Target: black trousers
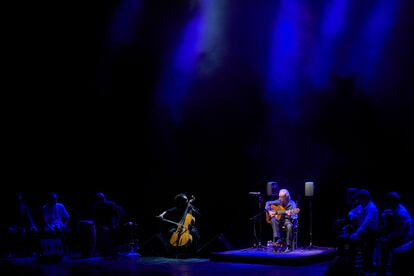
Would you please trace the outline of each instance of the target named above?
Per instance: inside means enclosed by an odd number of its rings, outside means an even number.
[[[360,235],[358,240],[350,240],[350,235],[353,233],[342,233],[338,240],[338,251],[341,256],[346,258],[350,264],[355,264],[355,259],[358,247],[360,249],[363,259],[363,266],[364,270],[369,271],[373,271],[373,256],[376,242],[377,232],[371,229],[366,232]]]
[[[291,220],[287,219],[280,220],[280,221],[275,218],[271,218],[271,224],[273,232],[273,235],[274,241],[282,238],[283,234],[281,231],[283,226],[285,227],[286,235],[285,239],[286,245],[290,246],[292,245],[293,235],[293,223]]]

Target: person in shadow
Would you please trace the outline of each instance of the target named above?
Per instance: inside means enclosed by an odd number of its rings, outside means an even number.
[[[102,255],[107,256],[116,254],[117,236],[121,218],[121,213],[120,208],[114,201],[108,200],[102,192],[98,192],[95,198],[95,202],[93,208],[93,217],[95,221],[96,226],[97,238],[97,245],[98,249]]]
[[[42,209],[42,213],[43,221],[45,225],[44,230],[45,233],[60,236],[64,241],[69,231],[68,224],[70,217],[65,207],[62,203],[57,202],[57,194],[53,192],[49,193],[47,198],[47,202]]]
[[[375,242],[378,229],[379,215],[377,207],[371,199],[369,191],[362,189],[356,193],[355,198],[356,207],[349,211],[348,218],[350,223],[343,228],[340,234],[338,252],[346,259],[348,259],[348,264],[355,265],[355,258],[357,250],[360,249],[363,259],[363,269],[368,272],[373,271],[373,255],[375,246]]]
[[[391,192],[385,195],[384,205],[385,207],[381,215],[381,226],[378,240],[380,248],[380,273],[384,275],[388,272],[387,267],[391,253],[394,249],[406,243],[412,239],[412,219],[406,208],[401,204],[400,195],[396,192]]]
[[[52,192],[47,195],[47,203],[43,206],[42,211],[42,217],[44,225],[43,230],[40,236],[40,251],[39,253],[41,258],[46,257],[46,256],[51,257],[54,255],[59,256],[59,259],[68,252],[69,247],[69,240],[71,236],[71,231],[68,226],[68,224],[70,217],[68,212],[63,204],[57,201],[57,193]]]
[[[35,241],[38,230],[36,226],[29,207],[24,199],[23,193],[18,192],[15,196],[15,200],[11,207],[10,212],[10,218],[9,225],[7,231],[7,238],[8,256],[13,256],[18,255],[29,256],[35,253]]]

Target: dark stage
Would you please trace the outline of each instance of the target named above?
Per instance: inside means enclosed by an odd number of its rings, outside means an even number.
[[[209,259],[201,259],[197,258],[187,259],[171,259],[159,257],[129,257],[103,258],[99,257],[84,259],[65,257],[60,263],[40,264],[35,259],[27,258],[4,260],[0,260],[0,271],[1,275],[21,275],[25,274],[36,275],[144,275],[246,275],[322,275],[329,265],[330,261],[318,262],[312,262],[298,266],[299,265],[270,265],[248,264],[210,261]]]
[[[167,233],[173,225],[160,219],[160,215],[177,204],[175,196],[182,193],[193,199],[191,212],[199,211],[193,222],[202,252],[196,257],[210,257],[211,252],[225,252],[245,248],[277,238],[270,223],[265,221],[265,203],[279,198],[279,189],[287,189],[292,203],[299,209],[295,239],[301,247],[310,244],[330,248],[337,247],[339,223],[348,216],[356,198],[351,192],[361,188],[369,191],[376,220],[369,225],[375,233],[383,224],[387,209],[386,194],[396,191],[406,211],[404,221],[414,214],[414,199],[412,195],[414,158],[414,0],[128,0],[92,0],[87,1],[57,1],[51,5],[35,2],[25,5],[15,1],[7,1],[3,50],[2,90],[8,95],[20,97],[12,105],[5,101],[2,122],[0,210],[0,256],[6,256],[17,247],[9,236],[43,235],[45,230],[44,207],[49,199],[49,192],[56,192],[60,212],[71,249],[78,250],[87,233],[80,222],[101,220],[109,230],[105,232],[96,224],[95,238],[125,246],[132,239],[130,225],[136,226],[133,239],[139,245],[143,257],[136,260],[95,258],[88,260],[66,258],[59,264],[41,265],[30,259],[2,260],[2,268],[10,272],[41,274],[56,269],[58,274],[84,273],[99,274],[147,273],[204,274],[226,272],[236,274],[320,274],[327,266],[326,262],[298,266],[230,264],[201,259],[181,260],[162,259],[166,254]],[[115,219],[96,215],[98,191],[105,195],[106,211],[113,212]],[[29,209],[33,219],[22,227],[19,217]],[[212,258],[234,258],[234,254],[220,253]],[[312,183],[312,194],[307,194],[305,182]],[[267,183],[276,183],[277,188],[269,193]],[[23,203],[16,202],[16,192],[23,196]],[[50,217],[54,209],[46,209]],[[352,237],[358,240],[360,231]]]

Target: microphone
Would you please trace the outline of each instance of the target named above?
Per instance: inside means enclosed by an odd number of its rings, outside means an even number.
[[[250,192],[247,194],[252,195],[259,195],[262,193],[258,192]]]

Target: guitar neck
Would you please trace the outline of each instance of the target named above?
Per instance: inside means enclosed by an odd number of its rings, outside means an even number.
[[[275,214],[279,214],[278,215],[291,213],[291,215],[295,215],[298,211],[295,210],[297,209],[291,209],[287,210],[279,210],[275,211]]]

